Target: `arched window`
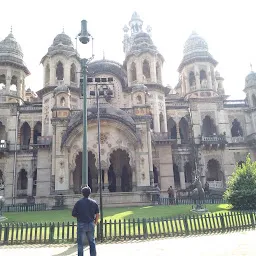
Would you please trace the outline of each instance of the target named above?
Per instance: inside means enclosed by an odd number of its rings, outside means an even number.
[[[18,80],[16,76],[12,76],[11,80],[11,84],[10,89],[12,91],[17,91],[17,88]]]
[[[0,88],[1,90],[4,86],[5,88],[6,82],[6,76],[3,74],[4,75],[0,75]]]
[[[256,97],[254,93],[252,96],[252,103],[253,107],[256,107]]]
[[[150,65],[148,61],[146,60],[144,60],[143,65],[143,74],[147,80],[148,79],[150,78]]]
[[[160,83],[161,83],[161,68],[158,62],[157,61],[156,68],[156,72],[157,82]]]
[[[137,80],[136,65],[134,62],[131,64],[131,78],[132,82]]]
[[[184,143],[188,142],[189,138],[189,126],[187,120],[183,117],[182,117],[179,123],[179,127],[180,137],[183,143],[184,141]]]
[[[214,123],[214,120],[209,117],[211,116],[205,116],[205,118],[203,120],[202,131],[202,135],[207,137],[208,136],[216,135],[216,127]]]
[[[142,99],[141,95],[139,95],[136,97],[137,103],[138,104],[142,104]]]
[[[195,77],[194,72],[191,71],[189,74],[189,84],[191,87],[196,85],[196,81]]]
[[[5,127],[0,120],[0,140],[6,140],[7,139],[6,136],[7,138],[7,134],[5,128]]]
[[[21,145],[23,149],[27,149],[30,144],[31,133],[31,129],[28,123],[26,122],[25,121],[21,127],[20,131],[21,137]]]
[[[164,132],[165,128],[164,130],[164,117],[162,111],[159,116],[159,122],[160,128],[160,132]]]
[[[57,80],[63,80],[64,78],[64,70],[62,62],[59,61],[57,64],[56,69],[56,76]]]
[[[231,133],[232,137],[242,137],[243,135],[243,131],[239,121],[236,119],[234,119],[234,121],[232,123]]]
[[[200,73],[200,84],[201,84],[203,80],[207,80],[206,72],[203,70],[201,70]]]
[[[26,173],[25,169],[21,169],[21,170],[18,175],[17,186],[17,187],[19,190],[23,190],[27,189],[28,185],[27,171]]]
[[[74,63],[71,65],[70,72],[70,81],[75,83],[76,81],[76,67]]]
[[[177,135],[176,124],[174,120],[172,120],[174,119],[170,117],[168,120],[167,124],[168,134],[169,132],[169,137],[172,139],[177,139]]]
[[[64,107],[66,102],[64,97],[63,96],[60,100],[60,104],[63,108]]]
[[[207,168],[208,169],[207,174],[207,181],[223,181],[224,178],[223,173],[221,170],[220,164],[217,160],[213,159],[212,159],[208,161]]]
[[[38,144],[38,137],[40,137],[42,132],[42,124],[41,122],[37,122],[35,126],[34,127],[33,142],[33,144]]]
[[[47,85],[50,81],[50,68],[48,63],[45,68],[45,82]]]

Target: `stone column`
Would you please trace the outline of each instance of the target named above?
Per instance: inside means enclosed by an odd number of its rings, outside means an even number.
[[[201,85],[200,84],[200,74],[198,69],[197,66],[194,66],[194,73],[196,81],[196,88],[197,90],[200,89]]]
[[[181,144],[181,140],[179,128],[179,122],[175,120],[176,124],[177,140],[177,144]]]
[[[108,169],[104,169],[103,173],[104,171],[104,192],[109,192],[109,191],[108,185],[109,187],[108,179]]]
[[[33,192],[32,194],[33,190],[33,179],[32,175],[29,175],[28,179],[27,194],[28,196],[32,196]]]
[[[185,176],[184,169],[183,167],[179,173],[180,179],[180,183],[181,189],[185,189],[186,187],[185,180]]]
[[[136,191],[137,184],[136,179],[136,174],[135,167],[131,167],[132,173],[132,190],[133,192]]]
[[[211,89],[212,89],[212,82],[211,73],[210,66],[208,66],[207,69],[207,78],[208,88]]]

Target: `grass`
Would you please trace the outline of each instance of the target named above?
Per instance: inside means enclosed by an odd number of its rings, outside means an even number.
[[[157,206],[135,207],[109,208],[103,209],[104,219],[105,221],[114,220],[133,219],[144,218],[149,219],[147,218],[175,217],[181,215],[186,215],[191,214],[191,205],[176,205],[174,206]],[[36,223],[45,222],[71,222],[76,220],[71,216],[71,209],[66,209],[64,210],[45,211],[31,212],[16,212],[4,213],[4,216],[8,218],[6,222],[38,222]],[[206,205],[206,208],[212,213],[220,213],[227,212],[232,208],[227,204],[221,204],[217,205]]]

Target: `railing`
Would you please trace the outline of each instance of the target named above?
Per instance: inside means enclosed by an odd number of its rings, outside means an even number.
[[[38,136],[37,139],[37,143],[36,145],[46,146],[51,145],[52,141],[52,136]]]
[[[245,141],[244,137],[231,137],[231,143],[241,143],[245,142]]]
[[[210,188],[214,188],[218,189],[219,188],[223,188],[223,181],[208,181],[209,185]]]
[[[6,205],[5,204],[2,210],[4,212],[22,212],[39,211],[43,211],[47,210],[47,208],[46,204],[42,203],[34,204],[29,204],[24,203],[24,204]]]
[[[103,241],[120,241],[136,239],[142,240],[151,238],[166,237],[172,237],[194,235],[199,235],[212,233],[216,233],[255,228],[256,222],[256,216],[255,212],[230,212],[222,214],[209,214],[173,217],[144,219],[105,220],[103,223],[103,234],[102,232]],[[24,243],[28,244],[35,243],[41,244],[52,243],[75,243],[77,239],[77,224],[73,222],[59,222],[57,223],[4,223],[0,224],[0,243],[5,244],[15,244]],[[100,234],[100,225],[97,225],[96,232],[96,239],[99,240]]]
[[[162,198],[156,199],[155,197],[155,203],[156,203],[160,205],[193,205],[195,202],[196,201],[191,198],[176,198],[172,199],[168,198]],[[203,200],[200,201],[196,200],[201,204],[223,204],[227,203],[224,199],[220,198],[208,197],[207,199],[207,197]]]
[[[41,112],[42,110],[42,105],[22,105],[24,106],[20,106],[20,111],[23,112]]]
[[[174,137],[173,139],[170,132],[153,132],[152,136],[154,141],[176,141],[176,140]]]
[[[206,144],[224,144],[228,143],[226,141],[226,136],[224,135],[214,135],[210,136],[202,136],[201,139],[201,143]]]

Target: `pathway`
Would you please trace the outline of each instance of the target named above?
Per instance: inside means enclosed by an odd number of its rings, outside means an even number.
[[[200,236],[171,238],[143,241],[135,241],[113,244],[103,244],[97,246],[98,256],[130,256],[143,255],[152,256],[175,255],[206,256],[256,256],[256,248],[255,243],[256,231],[246,231],[242,232]],[[20,246],[4,246],[0,247],[0,256],[11,256],[15,255],[24,256],[36,255],[37,256],[76,256],[76,245],[34,245]],[[89,256],[88,247],[85,250],[85,256]]]

